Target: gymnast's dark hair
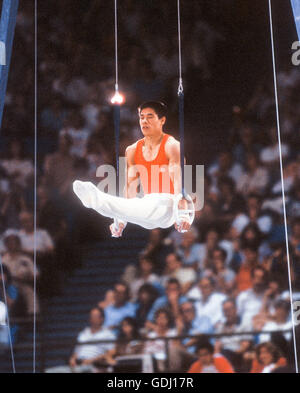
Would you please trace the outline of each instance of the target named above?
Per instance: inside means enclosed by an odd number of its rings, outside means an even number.
[[[158,116],[160,118],[165,117],[167,113],[167,106],[163,102],[157,101],[148,101],[143,103],[138,107],[138,111],[140,112],[144,109],[146,108],[150,108],[153,109]]]

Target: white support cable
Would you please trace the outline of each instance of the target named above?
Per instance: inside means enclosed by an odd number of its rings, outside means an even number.
[[[293,294],[291,274],[291,269],[288,239],[288,228],[287,224],[286,203],[284,186],[283,167],[282,153],[281,132],[280,124],[279,105],[278,96],[277,79],[276,64],[274,42],[273,24],[272,11],[272,5],[271,0],[269,0],[269,14],[270,20],[271,42],[272,52],[273,72],[274,86],[276,109],[277,132],[278,134],[279,156],[281,177],[282,196],[283,208],[286,247],[287,259],[288,270],[289,288],[291,308],[291,312],[293,332],[294,355],[295,357],[295,367],[296,373],[299,373],[297,353],[296,333],[295,328],[294,318],[293,299]]]
[[[33,373],[36,374],[36,292],[37,288],[36,283],[37,270],[36,255],[36,240],[37,218],[36,220],[37,212],[37,84],[38,62],[37,39],[38,18],[37,13],[38,9],[37,4],[37,0],[35,0],[35,10],[34,15],[35,23],[34,21],[35,37],[35,44],[34,67],[34,123],[34,253],[33,257],[34,267],[34,289],[33,320]]]
[[[179,65],[179,79],[178,94],[182,94],[184,90],[183,87],[182,68],[182,56],[181,37],[181,21],[180,4],[180,0],[177,0],[177,10],[178,30],[178,45]]]
[[[119,88],[118,83],[119,85],[118,76],[118,0],[114,0],[114,7],[115,25],[115,92],[118,92]]]
[[[4,277],[4,272],[2,260],[1,255],[0,258],[0,269],[2,280],[3,293],[5,306],[6,306],[6,313],[7,325],[9,341],[10,350],[11,356],[13,373],[16,374],[15,360],[14,355],[13,345],[12,341],[11,330],[10,320],[8,307],[8,303],[7,299],[5,282]]]

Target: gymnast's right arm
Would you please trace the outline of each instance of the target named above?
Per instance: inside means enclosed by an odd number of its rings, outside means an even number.
[[[126,161],[126,182],[124,190],[124,198],[132,198],[136,197],[137,193],[137,188],[136,183],[138,179],[138,175],[136,171],[135,166],[134,158],[136,147],[136,143],[127,147],[125,155]],[[111,232],[114,237],[121,237],[124,229],[127,224],[120,222],[118,226],[118,230],[116,230],[113,223],[110,227]]]

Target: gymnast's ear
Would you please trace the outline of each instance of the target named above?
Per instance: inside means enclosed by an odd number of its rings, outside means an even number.
[[[164,116],[161,118],[160,119],[162,126],[166,123],[166,117]]]

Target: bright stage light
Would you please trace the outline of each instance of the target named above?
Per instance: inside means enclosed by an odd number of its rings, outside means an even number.
[[[112,104],[117,104],[121,105],[125,102],[125,98],[124,95],[120,94],[117,90],[116,92],[112,98],[111,101]]]

